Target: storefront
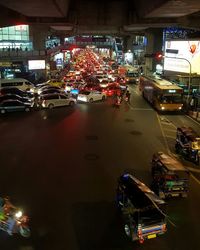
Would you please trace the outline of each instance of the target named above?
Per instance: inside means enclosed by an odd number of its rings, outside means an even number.
[[[30,42],[29,37],[29,26],[27,25],[19,25],[15,26],[11,26],[9,27],[0,28],[0,51],[8,51],[12,50],[14,51],[21,50],[23,51],[32,50],[32,42]]]

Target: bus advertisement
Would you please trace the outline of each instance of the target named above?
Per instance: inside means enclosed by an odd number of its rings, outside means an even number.
[[[139,89],[141,92],[143,96],[156,110],[161,111],[181,111],[183,108],[183,89],[169,81],[166,80],[159,77],[153,77],[141,76],[140,79],[139,85]]]

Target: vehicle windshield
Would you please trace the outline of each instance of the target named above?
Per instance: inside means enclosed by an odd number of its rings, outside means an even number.
[[[162,104],[179,104],[183,102],[182,97],[182,95],[181,94],[178,94],[174,95],[165,95],[161,96],[160,101]]]
[[[131,72],[127,72],[126,76],[127,75],[129,77],[139,77],[139,74],[137,73]]]
[[[139,212],[140,224],[141,222],[142,226],[147,226],[152,224],[159,223],[164,221],[165,217],[157,208],[152,208],[150,209],[149,209],[145,211]],[[163,213],[164,213],[163,208],[161,208]]]

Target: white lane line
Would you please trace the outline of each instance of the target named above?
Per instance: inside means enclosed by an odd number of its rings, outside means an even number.
[[[192,172],[200,173],[200,169],[196,169],[191,167],[188,167],[186,168]]]
[[[200,181],[192,174],[191,173],[191,177],[200,185]]]
[[[156,113],[157,118],[160,128],[162,135],[164,140],[165,146],[169,155],[171,155],[171,151],[170,151],[166,136],[162,127],[162,126],[159,115]]]
[[[188,115],[184,115],[187,117],[195,123],[199,125],[200,125],[200,123],[192,118]]]
[[[170,138],[175,140],[176,138],[176,137],[165,135],[167,138]]]
[[[177,133],[176,132],[176,130],[167,128],[164,128],[164,130],[171,132]]]

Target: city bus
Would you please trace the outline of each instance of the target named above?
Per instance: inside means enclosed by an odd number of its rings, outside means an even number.
[[[148,77],[146,76],[141,76],[140,78],[139,85],[139,89],[141,92],[143,97],[150,103],[151,103],[154,108],[159,111],[181,111],[183,107],[183,89],[175,84],[165,79],[163,79],[157,76]]]

